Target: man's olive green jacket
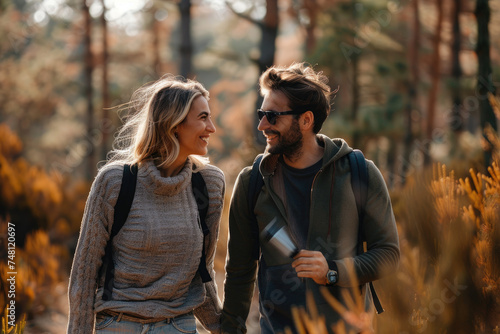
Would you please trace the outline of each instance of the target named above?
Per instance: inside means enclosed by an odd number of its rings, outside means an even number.
[[[386,273],[394,273],[399,263],[399,246],[398,235],[389,194],[383,177],[372,161],[367,160],[369,180],[368,193],[363,222],[363,232],[367,245],[367,251],[363,253],[358,241],[358,214],[355,199],[351,185],[351,173],[349,159],[345,156],[353,150],[343,139],[331,139],[323,135],[317,135],[318,143],[324,147],[323,165],[314,179],[311,191],[310,222],[307,240],[307,250],[321,251],[328,261],[334,261],[338,268],[339,280],[337,284],[326,288],[337,298],[342,300],[341,290],[348,289],[359,293],[360,289],[352,289],[353,282],[349,279],[348,268],[349,263],[353,264],[359,283],[363,284],[380,278]],[[260,231],[276,217],[278,224],[287,225],[286,199],[278,156],[266,153],[260,165],[260,170],[265,182],[256,203],[254,212],[250,211],[247,200],[251,167],[247,167],[240,172],[232,194],[229,218],[229,236],[222,322],[223,333],[246,333],[245,324],[252,298],[258,265],[264,261],[267,272],[264,280],[259,279],[259,286],[261,302],[265,299],[265,303],[273,303],[277,310],[281,304],[287,303],[287,295],[291,299],[297,284],[305,284],[305,290],[311,292],[317,305],[319,312],[325,315],[327,322],[327,327],[339,320],[339,316],[328,304],[321,294],[319,285],[311,279],[298,279],[290,270],[274,273],[280,277],[271,277],[271,269],[290,264],[293,260],[282,255],[260,238],[261,260],[256,260],[252,255],[255,241],[252,237],[252,215],[256,215]],[[372,297],[361,288],[361,293],[365,295],[365,303],[369,306]],[[273,314],[263,314],[264,318],[268,316],[272,322]],[[271,279],[273,286],[266,286]]]

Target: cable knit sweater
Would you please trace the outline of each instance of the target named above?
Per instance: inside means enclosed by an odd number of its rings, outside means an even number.
[[[71,272],[69,287],[70,310],[68,328],[68,333],[94,333],[95,313],[105,310],[110,310],[150,318],[169,318],[192,311],[205,328],[214,333],[220,333],[220,315],[221,307],[214,281],[203,284],[197,271],[202,251],[203,235],[198,220],[198,210],[191,186],[192,162],[188,159],[184,167],[178,175],[164,178],[152,161],[143,162],[139,167],[136,190],[133,203],[125,224],[113,240],[113,259],[115,264],[114,283],[111,301],[102,301],[104,275],[98,277],[106,244],[112,227],[114,210],[121,184],[123,165],[110,165],[103,168],[98,174],[93,184],[86,204],[78,243]],[[207,268],[214,279],[213,264],[225,189],[224,176],[221,170],[208,164],[199,171],[206,182],[209,195],[209,207],[206,221],[210,231],[206,241]]]

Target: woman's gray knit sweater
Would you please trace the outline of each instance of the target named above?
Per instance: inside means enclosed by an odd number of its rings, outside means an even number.
[[[205,328],[214,333],[220,333],[220,315],[221,307],[214,281],[203,284],[197,271],[202,251],[203,235],[198,220],[198,210],[191,186],[192,163],[189,158],[178,176],[163,177],[152,161],[143,162],[139,168],[135,195],[131,209],[125,224],[113,240],[113,259],[115,264],[114,283],[111,301],[102,301],[103,277],[98,277],[106,244],[112,227],[114,208],[119,192],[123,170],[123,166],[111,165],[104,167],[98,174],[93,184],[87,201],[70,277],[69,290],[70,311],[68,333],[94,333],[95,313],[105,310],[120,312],[148,318],[169,318],[192,311]],[[207,267],[211,276],[215,277],[213,265],[225,190],[224,176],[221,170],[208,164],[199,171],[205,180],[209,194],[209,207],[206,221],[210,231],[206,244]]]

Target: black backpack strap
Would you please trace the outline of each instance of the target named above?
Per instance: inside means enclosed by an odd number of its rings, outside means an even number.
[[[363,233],[363,225],[366,202],[367,202],[368,188],[368,171],[365,158],[363,154],[360,150],[355,149],[350,153],[348,155],[351,168],[351,182],[356,202],[359,220],[358,239],[358,243],[362,245],[365,239]],[[368,282],[373,299],[374,305],[378,314],[381,314],[384,310],[373,286],[373,282]],[[363,249],[363,246],[360,247]]]
[[[138,167],[137,164],[131,165],[126,164],[124,167],[121,186],[117,201],[114,207],[114,217],[110,237],[106,246],[103,261],[106,267],[106,272],[103,295],[102,298],[105,301],[111,300],[114,278],[114,263],[112,257],[112,240],[118,233],[123,226],[127,218],[131,208],[135,193]]]
[[[262,188],[264,184],[262,176],[259,169],[263,154],[259,154],[256,158],[253,163],[248,188],[248,196],[247,198],[249,211],[251,212],[252,224],[251,229],[252,233],[252,237],[254,240],[254,248],[252,251],[252,255],[253,259],[258,260],[260,255],[259,229],[257,220],[255,216],[254,211],[256,204],[257,199]]]
[[[363,221],[368,189],[368,172],[366,162],[363,153],[359,150],[356,149],[349,153],[348,156],[351,168],[351,183],[355,198],[360,224],[361,225]],[[361,227],[359,230],[361,231]]]
[[[198,271],[204,283],[212,281],[212,279],[206,265],[206,261],[205,240],[207,236],[210,232],[208,227],[206,223],[206,218],[208,211],[209,201],[209,197],[207,187],[202,175],[199,172],[195,173],[193,171],[192,176],[192,180],[191,178],[193,192],[197,205],[199,214],[200,222],[204,237],[203,238],[202,254],[200,260]]]

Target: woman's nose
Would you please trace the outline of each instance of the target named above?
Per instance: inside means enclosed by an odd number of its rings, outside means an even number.
[[[216,132],[216,128],[214,124],[210,118],[209,121],[207,125],[207,130],[212,133],[215,133]]]

